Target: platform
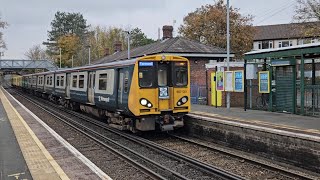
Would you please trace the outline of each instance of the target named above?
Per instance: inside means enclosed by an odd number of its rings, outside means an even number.
[[[259,126],[278,129],[292,131],[309,134],[316,135],[318,134],[320,137],[320,119],[315,117],[297,115],[284,113],[273,112],[254,110],[248,110],[246,111],[242,108],[230,108],[230,109],[218,107],[218,108],[211,106],[200,105],[192,104],[191,111],[192,114],[201,115],[220,118],[230,121],[234,121],[239,122],[246,124],[253,124]]]
[[[112,179],[103,172],[66,141],[56,133],[36,116],[20,103],[16,100],[1,87],[0,90],[0,137],[1,135],[0,142],[0,179],[22,179],[26,180],[33,179],[40,180],[44,179],[48,180],[63,179],[61,180],[74,179]]]

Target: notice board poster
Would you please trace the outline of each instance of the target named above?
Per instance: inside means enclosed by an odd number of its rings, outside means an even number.
[[[219,91],[224,91],[224,75],[222,71],[218,71],[217,73],[216,71],[216,90]]]
[[[235,90],[233,88],[233,80],[234,72],[232,71],[225,71],[224,78],[225,76],[225,91],[233,92],[231,91]]]
[[[269,71],[260,71],[259,74],[259,93],[270,93],[270,81],[269,77],[270,79]]]
[[[244,92],[244,71],[242,70],[237,70],[239,71],[234,71],[234,91],[237,92]]]

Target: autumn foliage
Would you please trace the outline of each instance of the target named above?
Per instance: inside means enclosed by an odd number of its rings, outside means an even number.
[[[215,4],[211,5],[209,4],[197,9],[193,12],[189,13],[184,19],[182,24],[179,29],[179,33],[183,36],[190,39],[202,42],[202,43],[223,48],[226,48],[227,44],[227,34],[226,36],[227,28],[227,8],[223,1],[224,0],[218,0]],[[254,27],[252,25],[253,17],[249,15],[244,16],[239,13],[239,9],[234,8],[230,6],[230,33],[231,51],[236,54],[236,58],[241,58],[245,52],[252,50],[253,39],[255,31]]]

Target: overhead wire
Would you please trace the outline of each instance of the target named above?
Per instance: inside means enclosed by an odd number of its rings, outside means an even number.
[[[276,15],[280,13],[284,10],[291,7],[296,3],[294,2],[291,3],[285,6],[280,9],[279,9],[273,13],[271,15],[271,12],[268,16],[257,23],[256,24],[258,25],[266,20],[270,19],[270,18],[275,16]]]

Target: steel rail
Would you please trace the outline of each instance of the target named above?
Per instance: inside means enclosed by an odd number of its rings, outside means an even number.
[[[87,131],[108,141],[115,145],[124,149],[132,153],[133,153],[144,160],[157,166],[160,168],[167,170],[170,172],[171,170],[141,155],[122,145],[116,142],[109,138],[107,138],[98,133],[71,119],[63,115],[58,112],[53,110],[49,110],[36,103],[36,102],[29,98],[23,95],[18,93],[19,95],[27,100],[39,108],[58,119],[74,129],[80,132],[91,139],[110,150],[127,161],[140,169],[146,174],[150,176],[154,179],[161,179],[165,180],[168,179],[162,176],[133,159],[126,155],[120,152],[114,148],[108,145],[102,141],[90,134],[85,131]],[[82,129],[63,119],[68,119],[79,126],[84,129]],[[171,173],[181,179],[189,179],[174,173]],[[60,117],[56,114],[61,114],[59,115],[63,117]]]

